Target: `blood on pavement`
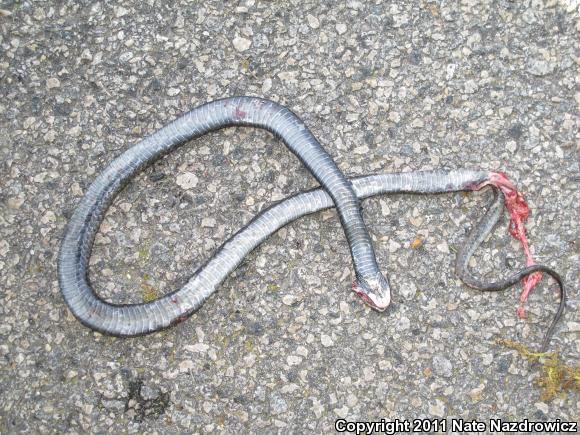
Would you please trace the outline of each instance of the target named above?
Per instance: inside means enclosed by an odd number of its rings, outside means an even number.
[[[509,231],[511,235],[521,243],[526,260],[526,266],[531,266],[536,264],[529,249],[529,244],[525,232],[524,222],[527,218],[529,214],[529,207],[525,200],[523,195],[507,177],[505,173],[501,172],[491,172],[487,181],[477,187],[480,188],[490,184],[495,186],[503,192],[505,200],[504,204],[510,216]],[[520,295],[517,312],[518,318],[523,318],[525,314],[523,305],[530,292],[541,279],[543,274],[537,272],[522,278],[523,288]]]

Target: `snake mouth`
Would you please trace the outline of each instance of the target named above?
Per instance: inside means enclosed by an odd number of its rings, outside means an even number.
[[[390,294],[390,290],[387,283],[386,289],[378,288],[382,291],[380,295],[374,292],[370,289],[368,285],[364,285],[357,280],[355,280],[352,285],[352,290],[369,306],[376,311],[383,312],[387,309],[391,302]]]

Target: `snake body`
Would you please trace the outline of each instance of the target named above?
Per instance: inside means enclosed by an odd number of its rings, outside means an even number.
[[[185,319],[198,309],[228,275],[236,268],[246,255],[278,229],[301,216],[331,207],[336,207],[348,242],[356,275],[353,290],[374,309],[382,311],[391,303],[389,283],[379,270],[372,244],[361,214],[360,199],[384,193],[440,193],[478,189],[490,179],[490,172],[469,170],[437,171],[374,175],[348,180],[302,121],[288,109],[274,102],[254,97],[233,97],[210,102],[191,110],[126,151],[110,163],[90,186],[74,212],[67,226],[58,257],[58,276],[62,294],[71,311],[84,325],[107,334],[118,336],[132,336],[150,333],[168,327]],[[153,301],[141,304],[117,305],[104,301],[92,290],[88,278],[88,265],[94,239],[109,204],[126,183],[143,168],[186,141],[227,126],[248,126],[266,129],[278,137],[298,157],[323,187],[300,193],[276,204],[261,213],[223,245],[202,268],[198,269],[182,288]],[[458,256],[456,271],[465,284],[483,290],[498,290],[508,287],[533,272],[545,271],[559,282],[562,297],[558,313],[549,330],[550,335],[564,306],[565,290],[560,278],[555,272],[545,266],[538,265],[527,268],[512,277],[487,285],[471,275],[467,266],[473,253],[498,220],[502,210],[501,193],[496,189],[495,199],[489,211],[471,233]]]

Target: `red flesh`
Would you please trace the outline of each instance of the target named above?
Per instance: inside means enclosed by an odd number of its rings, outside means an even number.
[[[507,177],[505,173],[501,172],[491,172],[487,181],[477,186],[477,190],[489,184],[493,185],[500,189],[504,195],[506,208],[510,216],[509,231],[511,235],[521,243],[526,260],[526,266],[531,266],[536,264],[529,249],[529,244],[525,232],[524,222],[527,218],[529,214],[529,208],[522,193],[518,191],[516,187]],[[525,314],[523,305],[530,292],[541,279],[542,275],[539,271],[525,277],[521,280],[523,285],[519,300],[519,305],[517,309],[517,314],[519,318],[523,318]]]
[[[247,114],[247,113],[240,108],[241,107],[236,107],[236,109],[234,115],[235,119],[236,119],[240,120],[245,118]]]

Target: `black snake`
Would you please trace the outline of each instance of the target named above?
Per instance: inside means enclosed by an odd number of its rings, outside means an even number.
[[[226,277],[236,268],[246,255],[278,229],[301,216],[331,207],[336,207],[348,241],[356,274],[353,290],[374,309],[382,311],[392,302],[389,283],[378,267],[373,246],[362,217],[359,199],[386,193],[436,193],[476,190],[488,184],[500,186],[494,179],[498,173],[469,170],[436,171],[372,175],[349,180],[342,173],[328,154],[301,120],[288,109],[274,102],[254,97],[234,97],[209,102],[186,113],[126,151],[109,164],[90,186],[76,209],[67,226],[58,257],[58,274],[61,291],[71,311],[84,325],[107,334],[119,336],[132,336],[150,333],[184,320],[200,307]],[[266,129],[282,140],[310,171],[322,187],[295,195],[268,208],[227,241],[202,268],[198,269],[182,288],[148,303],[124,305],[117,305],[106,302],[93,291],[88,280],[88,264],[94,239],[109,204],[125,184],[146,166],[186,141],[227,126],[250,126]],[[457,256],[456,273],[468,286],[487,291],[506,289],[534,272],[546,272],[558,282],[561,296],[559,308],[545,336],[545,348],[565,307],[565,288],[558,274],[546,266],[532,265],[510,277],[487,285],[471,275],[467,266],[471,256],[498,220],[503,209],[503,194],[495,187],[495,199],[480,224],[473,229]]]

